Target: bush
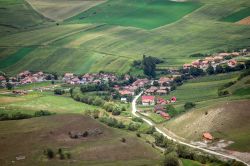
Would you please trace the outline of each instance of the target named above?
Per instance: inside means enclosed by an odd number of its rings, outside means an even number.
[[[230,94],[229,91],[225,90],[226,91],[218,90],[218,96],[226,96]]]
[[[46,110],[39,110],[41,111],[36,111],[34,115],[35,117],[46,116],[48,116],[54,114]]]
[[[141,118],[137,117],[133,117],[132,120],[132,121],[136,122],[143,123],[143,120]]]
[[[127,141],[125,140],[127,139],[123,138],[122,137],[121,142],[125,143]]]
[[[179,165],[179,160],[176,153],[174,152],[172,152],[166,155],[165,156],[163,164],[165,166],[179,166],[180,164]]]
[[[49,159],[55,158],[53,157],[55,156],[53,150],[49,148],[46,150],[46,154],[48,158]]]
[[[196,104],[192,102],[186,102],[184,106],[185,110],[191,109],[192,108],[196,106]]]
[[[66,92],[62,89],[55,89],[54,92],[54,94],[58,95],[62,95]]]
[[[135,131],[139,129],[140,125],[140,124],[132,122],[128,125],[128,130]]]
[[[138,131],[136,134],[137,137],[141,137],[140,133]]]

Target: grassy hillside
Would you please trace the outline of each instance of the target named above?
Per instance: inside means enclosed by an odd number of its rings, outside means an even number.
[[[55,96],[54,94],[46,92],[42,93],[38,93],[34,92],[24,96],[4,95],[0,95],[0,107],[10,113],[15,112],[21,112],[25,113],[32,114],[36,111],[42,110],[46,110],[57,113],[81,113],[83,114],[86,110],[90,110],[97,109],[97,107],[77,102],[72,99],[73,98],[62,96]]]
[[[139,165],[146,162],[149,165],[155,165],[159,164],[160,155],[158,151],[153,148],[131,133],[108,127],[90,118],[77,115],[72,115],[69,114],[65,115],[56,115],[47,117],[35,118],[25,120],[11,121],[4,121],[0,122],[0,132],[1,140],[0,145],[1,149],[0,156],[1,165],[9,165],[13,159],[15,160],[15,164],[22,165],[68,165],[70,161],[77,165],[129,165]],[[60,147],[64,152],[68,152],[72,155],[71,159],[60,160],[59,158],[48,160],[43,153],[46,148],[50,148],[56,153]],[[81,132],[89,129],[92,130],[96,129],[97,128],[104,133],[100,135],[90,135],[86,138],[72,139],[68,136],[69,131],[74,132]],[[21,155],[27,158],[24,160],[18,161],[14,158]],[[125,143],[121,142],[121,137],[126,139]]]
[[[223,21],[232,22],[236,22],[245,18],[249,16],[250,16],[250,7],[246,7],[246,8],[239,10],[239,11],[232,14],[223,19]]]
[[[28,3],[33,7],[40,13],[46,17],[51,19],[54,20],[60,21],[66,19],[75,15],[101,3],[105,2],[105,0],[83,0],[85,1],[77,0],[72,1],[64,0],[56,0],[58,1],[50,0],[27,0]]]
[[[227,101],[219,104],[215,103],[211,106],[205,107],[201,109],[196,109],[180,116],[166,123],[165,126],[176,134],[190,140],[202,141],[201,140],[202,133],[206,132],[210,132],[216,138],[234,142],[227,148],[233,150],[248,152],[250,151],[249,145],[250,133],[250,122],[249,120],[250,116],[249,105],[250,107],[249,101],[245,100],[240,101]]]
[[[108,25],[114,23],[99,24],[91,23],[91,18],[95,23],[103,20],[94,21],[101,18],[98,11],[94,16],[88,18],[90,23],[87,24],[80,21],[78,25],[74,21],[67,22],[63,25],[39,28],[30,32],[22,32],[5,36],[0,38],[0,48],[4,50],[0,52],[0,61],[2,62],[6,58],[15,57],[15,52],[25,47],[38,46],[37,48],[16,61],[12,60],[13,63],[6,66],[0,63],[0,69],[11,74],[19,72],[26,69],[63,72],[71,71],[77,73],[95,72],[100,70],[124,73],[129,72],[131,62],[136,59],[141,59],[143,54],[159,57],[165,60],[165,64],[161,64],[161,68],[170,67],[178,67],[193,60],[190,55],[194,53],[207,53],[247,46],[249,46],[250,34],[250,26],[225,22],[220,20],[238,11],[246,6],[250,5],[249,0],[241,0],[237,1],[229,0],[214,1],[204,0],[200,0],[196,3],[202,3],[201,7],[175,22],[152,30],[147,30],[138,28],[112,25]],[[107,2],[86,11],[86,13],[97,8],[104,12],[113,7],[106,4],[113,3],[120,4],[120,11],[131,13],[136,9],[138,5],[144,7],[144,3],[139,3],[139,1],[133,1],[129,2],[130,8],[125,8],[125,0]],[[133,15],[119,15],[124,19],[130,20]],[[113,14],[114,21],[121,19],[118,14]],[[148,22],[155,24],[153,20],[158,18],[150,19],[150,17]],[[158,7],[156,2],[152,6]],[[182,6],[183,1],[177,4]],[[158,2],[163,4],[163,1]],[[72,20],[77,18],[73,17]]]
[[[0,21],[0,34],[3,35],[7,33],[16,32],[20,30],[23,30],[30,27],[36,26],[43,23],[48,21],[49,20],[45,18],[32,9],[32,7],[24,0],[1,0],[0,3],[0,16],[1,14]]]
[[[163,25],[172,23],[180,19],[189,13],[201,6],[199,3],[189,2],[180,3],[171,1],[161,0],[156,1],[144,0],[145,1],[138,0],[134,1],[126,0],[111,0],[106,3],[97,6],[93,8],[67,20],[68,21],[74,23],[106,23],[110,25],[114,25],[129,26],[147,29],[151,29],[156,28]]]

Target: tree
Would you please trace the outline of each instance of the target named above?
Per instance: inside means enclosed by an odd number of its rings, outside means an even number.
[[[215,73],[214,69],[212,65],[209,65],[207,69],[206,68],[206,72],[210,75],[214,74]]]
[[[55,89],[54,92],[54,94],[58,95],[62,95],[66,92],[62,89]]]
[[[247,60],[245,63],[246,69],[249,69],[250,67],[250,60]]]
[[[193,67],[192,66],[189,70],[190,75],[194,76],[195,77],[205,75],[204,71],[201,69]]]
[[[14,87],[13,86],[11,83],[7,82],[6,87],[9,91],[10,90]]]
[[[172,153],[169,153],[165,156],[164,161],[163,163],[165,163],[162,165],[167,166],[179,166],[180,165],[179,162],[177,155],[175,152],[170,152]]]
[[[217,65],[215,71],[215,73],[220,74],[218,73],[223,73],[223,67],[221,65]]]
[[[147,57],[144,55],[143,54],[143,59],[142,63],[144,74],[150,77],[154,78],[156,75],[155,71],[156,67],[156,63],[151,56]]]
[[[195,103],[191,102],[186,102],[184,106],[185,109],[188,110],[186,109],[190,109],[194,107],[195,107]]]
[[[55,158],[54,157],[54,153],[52,149],[48,148],[46,151],[46,154],[49,159]]]

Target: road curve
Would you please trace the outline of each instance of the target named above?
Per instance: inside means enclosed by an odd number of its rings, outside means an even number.
[[[235,160],[243,163],[249,166],[249,164],[235,157],[230,155],[224,154],[207,149],[200,147],[184,142],[181,141],[171,137],[157,127],[155,127],[156,131],[162,134],[162,135],[170,140],[174,140],[173,141],[183,145],[185,145],[195,149],[198,149],[202,151],[206,152],[210,154],[222,157],[229,159]],[[155,124],[151,121],[147,119],[136,113],[137,112],[136,103],[138,99],[143,93],[143,91],[136,96],[134,98],[132,102],[132,114],[137,117],[141,117],[140,118],[151,126],[155,126]]]

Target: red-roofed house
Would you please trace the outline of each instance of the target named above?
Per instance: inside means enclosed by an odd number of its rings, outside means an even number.
[[[210,133],[206,132],[204,133],[203,134],[203,139],[206,140],[210,141],[213,140],[213,137]]]
[[[155,97],[153,96],[142,96],[142,105],[146,105],[144,106],[149,105],[154,105],[155,103]]]
[[[228,66],[233,67],[235,67],[237,65],[237,61],[233,59],[231,60],[229,60],[228,65]]]
[[[176,102],[177,100],[177,98],[176,97],[172,97],[171,100],[171,102]]]

